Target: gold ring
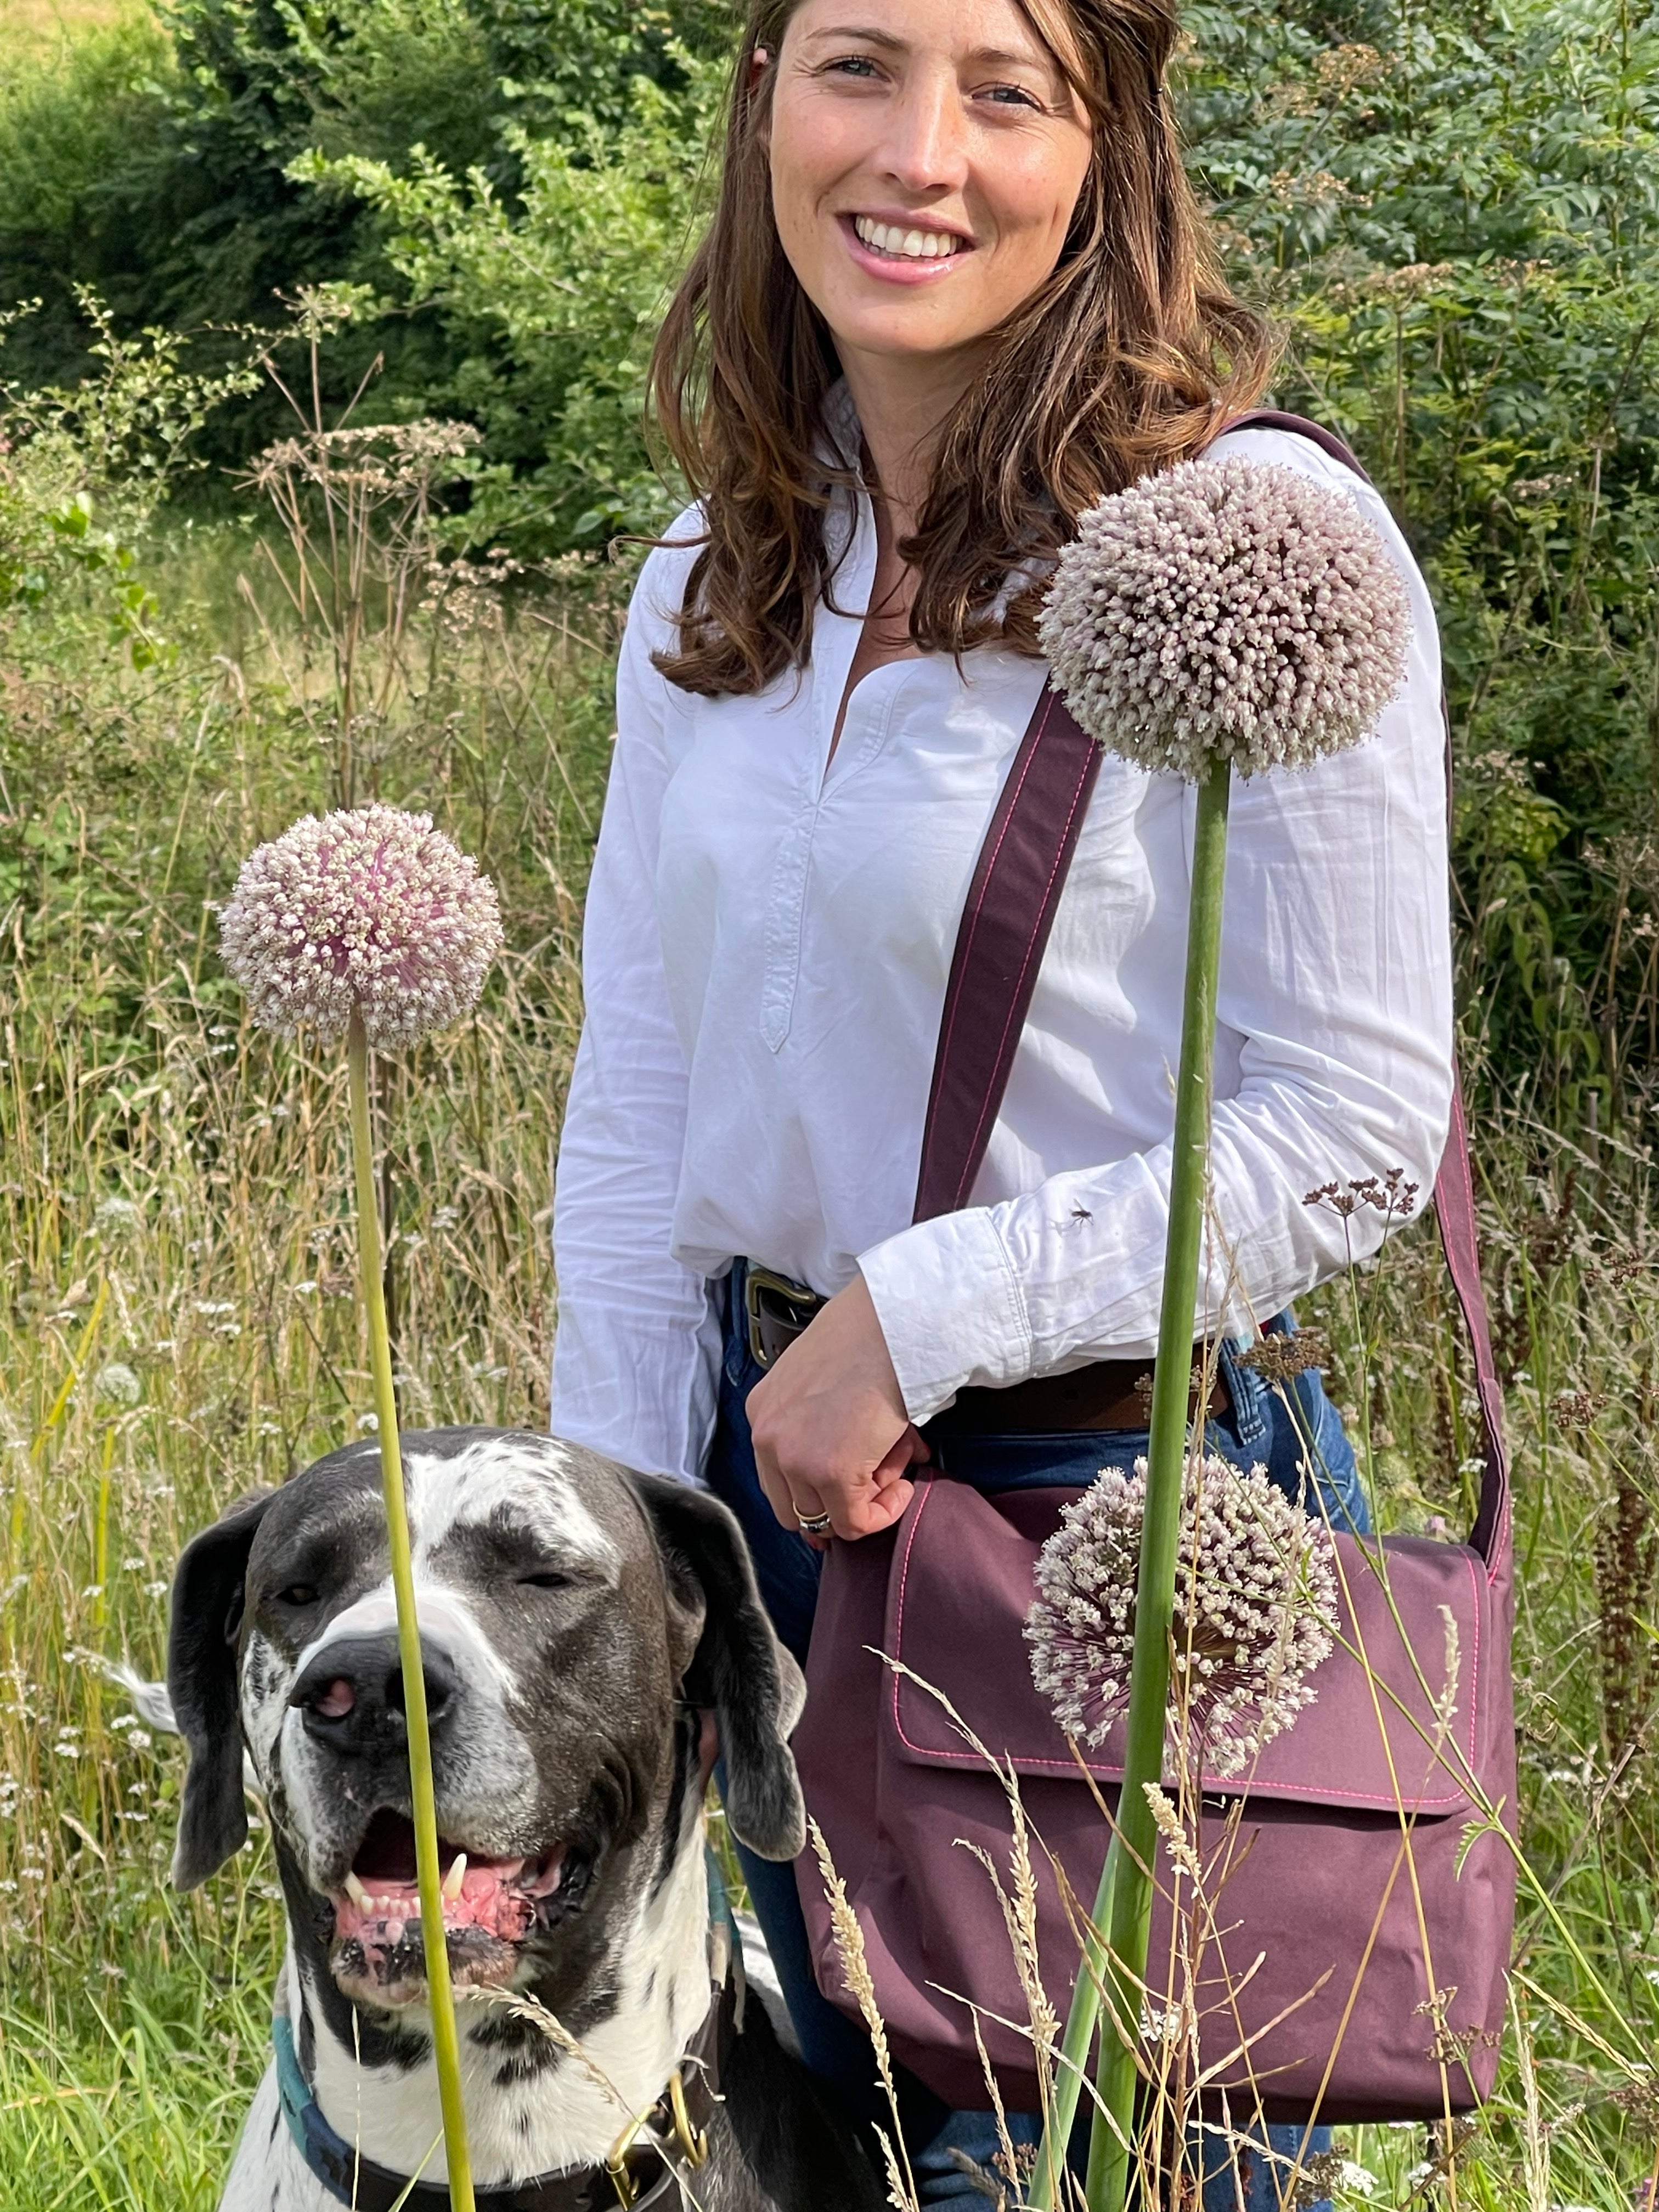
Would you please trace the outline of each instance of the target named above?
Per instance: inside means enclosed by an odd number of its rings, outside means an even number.
[[[822,1534],[830,1527],[831,1516],[827,1511],[813,1516],[803,1516],[797,1511],[796,1516],[799,1528],[804,1534]]]

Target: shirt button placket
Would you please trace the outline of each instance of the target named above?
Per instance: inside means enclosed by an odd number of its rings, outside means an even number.
[[[817,805],[810,800],[797,814],[781,842],[775,866],[768,912],[765,964],[762,1000],[763,1039],[772,1052],[779,1052],[788,1035],[799,971],[805,895]]]
[[[763,1040],[772,1053],[780,1052],[789,1034],[799,975],[805,903],[813,838],[822,797],[828,732],[823,728],[823,694],[815,683],[810,726],[812,743],[804,750],[797,811],[781,840],[774,866],[767,911],[764,969],[761,1002]],[[843,747],[851,735],[851,702],[841,736]]]

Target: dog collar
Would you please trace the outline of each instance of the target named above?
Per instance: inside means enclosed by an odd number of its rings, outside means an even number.
[[[476,2212],[672,2212],[688,2202],[680,2185],[680,2169],[701,2166],[708,2154],[706,2127],[719,2100],[720,2072],[738,2022],[740,1992],[738,1976],[727,1971],[714,1989],[706,2017],[657,2103],[623,2130],[608,2159],[598,2166],[562,2169],[505,2188],[477,2192]],[[336,2200],[361,2212],[451,2212],[448,2187],[411,2179],[366,2158],[328,2124],[305,2076],[287,2013],[280,2008],[273,2013],[272,2032],[282,2108],[294,2141],[309,2170]]]

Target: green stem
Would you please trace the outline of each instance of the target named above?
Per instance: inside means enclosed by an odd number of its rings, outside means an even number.
[[[1085,1939],[1081,1966],[1074,1986],[1060,2050],[1055,2084],[1027,2199],[1030,2212],[1054,2212],[1085,2068],[1098,2016],[1106,1953],[1103,1931],[1108,1925],[1120,1850],[1114,1835],[1103,1866]]]
[[[1146,1508],[1139,1557],[1125,1760],[1113,1851],[1120,1858],[1112,1887],[1108,1944],[1109,1998],[1121,2034],[1109,2027],[1101,2038],[1097,2078],[1101,2100],[1092,2126],[1085,2189],[1090,2212],[1122,2212],[1127,2187],[1138,2072],[1136,2057],[1149,1943],[1157,1831],[1145,1786],[1162,1780],[1183,1471],[1187,1455],[1195,1311],[1204,1224],[1231,769],[1223,762],[1198,786],[1180,1065],[1176,1085],[1166,1254],[1151,1414]]]
[[[461,2081],[458,2028],[447,1952],[431,1748],[383,1282],[371,1122],[368,1045],[360,1018],[354,1017],[349,1036],[349,1102],[362,1289],[368,1320],[370,1352],[404,1698],[422,1945],[453,2212],[475,2212]]]

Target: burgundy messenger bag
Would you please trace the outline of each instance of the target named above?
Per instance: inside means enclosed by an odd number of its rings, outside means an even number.
[[[1510,1839],[1485,1823],[1486,1805],[1515,1822],[1510,1513],[1499,1394],[1480,1282],[1467,1132],[1458,1102],[1434,1196],[1446,1260],[1473,1351],[1484,1438],[1480,1507],[1468,1543],[1336,1535],[1342,1619],[1335,1647],[1311,1680],[1316,1699],[1242,1778],[1206,1780],[1201,1849],[1206,1865],[1237,1822],[1210,1898],[1214,1931],[1190,1965],[1181,1964],[1171,1867],[1160,1852],[1149,1970],[1150,2007],[1191,1985],[1207,2105],[1289,2122],[1437,2118],[1471,2108],[1491,2089],[1504,2020],[1517,1870]],[[1063,2019],[1079,1952],[1049,1855],[1086,1906],[1104,1862],[1108,1823],[1030,1674],[1024,1634],[1036,1554],[1075,1487],[1025,1488],[991,1497],[946,1479],[923,1479],[895,1529],[829,1552],[810,1650],[807,1705],[793,1741],[805,1794],[860,1923],[878,2001],[895,2055],[953,2107],[988,2104],[974,2020],[1008,2104],[1030,2112],[1039,2102],[1026,2006],[997,1893],[970,1844],[985,1850],[1009,1883],[1010,1812],[1004,1788],[925,1684],[944,1693],[989,1751],[1012,1761],[1036,1849],[1041,1976]],[[1046,688],[1002,792],[970,887],[945,998],[915,1212],[918,1220],[966,1205],[995,1118],[1100,754]],[[823,1887],[810,1851],[797,1869],[817,1978],[826,1996],[851,2013]],[[1109,1805],[1121,1771],[1121,1723],[1087,1763]],[[1297,430],[1358,471],[1348,450],[1319,427],[1264,410],[1241,420]]]

